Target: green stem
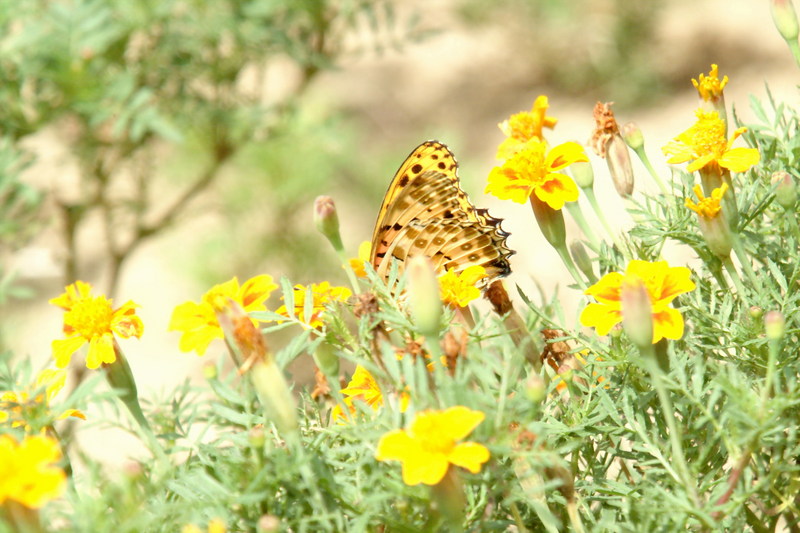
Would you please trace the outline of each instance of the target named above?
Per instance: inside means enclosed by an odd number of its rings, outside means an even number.
[[[800,66],[800,44],[796,40],[786,41],[794,58],[797,65]]]
[[[342,265],[346,272],[349,281],[353,289],[354,294],[359,294],[361,291],[357,278],[350,264],[349,259],[345,254],[343,249],[336,249],[336,252],[342,263]]]
[[[644,149],[644,144],[637,149],[635,149],[635,152],[644,165],[650,175],[656,183],[664,196],[669,196],[671,193],[665,182],[661,178],[652,165]]]
[[[683,483],[696,507],[700,506],[695,482],[691,478],[689,469],[682,446],[682,435],[679,427],[676,423],[675,411],[665,384],[663,372],[657,362],[655,350],[651,347],[640,349],[642,362],[652,379],[653,386],[657,393],[668,429],[673,459],[675,460],[677,469],[683,479]]]
[[[600,207],[593,190],[594,189],[588,188],[583,189],[583,190],[588,199],[593,210],[609,236],[620,253],[624,256],[626,260],[630,259],[626,251],[618,237],[612,230]]]
[[[738,293],[741,300],[748,306],[750,305],[745,288],[737,271],[729,255],[721,260],[730,277],[736,287]]]
[[[776,373],[777,362],[781,347],[781,339],[770,339],[769,343],[768,354],[767,370],[764,387],[763,387],[761,396],[762,402],[762,410],[766,410],[766,404],[770,396],[774,394],[775,391],[773,391]]]
[[[732,247],[749,281],[759,294],[763,289],[760,281],[753,270],[748,256],[742,244],[738,234],[734,232],[732,235]]]
[[[576,202],[569,202],[565,204],[565,206],[570,214],[579,226],[589,240],[588,244],[593,251],[597,253],[600,249],[600,242],[595,232],[587,222],[578,203]]]
[[[560,246],[555,248],[568,270],[579,287],[583,291],[587,290],[587,286],[568,252],[565,246]]]

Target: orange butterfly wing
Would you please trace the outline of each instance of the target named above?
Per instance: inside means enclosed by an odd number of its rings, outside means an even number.
[[[508,275],[511,271],[508,258],[515,253],[505,244],[508,234],[500,228],[501,219],[493,218],[484,210],[475,208],[461,187],[457,172],[457,164],[451,151],[442,142],[428,141],[418,146],[401,165],[390,184],[381,206],[373,233],[370,260],[376,271],[386,278],[391,264],[391,258],[398,259],[401,272],[406,257],[421,255],[431,258],[438,272],[453,268],[457,273],[472,265],[483,265],[488,275],[487,282],[494,278]]]

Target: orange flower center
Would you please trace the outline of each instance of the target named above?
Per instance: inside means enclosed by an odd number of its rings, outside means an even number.
[[[720,158],[727,150],[727,141],[725,137],[726,130],[725,123],[716,116],[702,116],[691,132],[691,139],[690,144],[695,154],[701,156],[709,154],[713,154]]]
[[[546,168],[545,153],[545,143],[539,142],[517,153],[508,164],[519,177],[530,183],[535,187],[542,185],[548,181],[547,177],[548,173]]]
[[[65,328],[70,328],[78,333],[86,340],[101,336],[111,331],[111,326],[113,314],[113,310],[111,306],[111,301],[102,296],[92,297],[83,298],[74,303],[72,307],[66,314],[64,318]]]

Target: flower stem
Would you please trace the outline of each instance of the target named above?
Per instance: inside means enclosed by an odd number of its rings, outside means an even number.
[[[670,196],[670,191],[666,184],[655,170],[650,161],[642,144],[639,148],[635,149],[636,154],[642,162],[650,175],[656,183],[664,196]]]
[[[568,251],[565,246],[559,246],[555,248],[571,275],[581,290],[584,291],[587,289],[587,285],[581,276]]]
[[[765,406],[770,396],[774,394],[773,390],[774,386],[777,362],[778,357],[781,347],[781,339],[770,339],[768,346],[768,357],[765,382],[762,392],[762,406]],[[762,407],[762,410],[766,411],[766,407]]]
[[[600,242],[595,232],[587,222],[578,203],[576,202],[567,202],[565,205],[570,214],[579,226],[589,241],[588,244],[594,252],[599,252],[600,248]]]
[[[583,190],[587,197],[597,217],[612,240],[615,246],[626,259],[629,259],[627,252],[616,234],[611,228],[601,209],[594,193],[593,189],[585,188]]]
[[[788,40],[787,43],[794,58],[798,66],[800,66],[800,43],[796,40]]]
[[[337,256],[338,256],[347,275],[349,281],[353,289],[353,292],[355,295],[360,294],[361,290],[356,276],[343,249],[336,249]]]
[[[675,411],[668,391],[665,385],[663,372],[656,359],[655,351],[652,346],[641,350],[641,358],[643,365],[650,375],[652,379],[653,386],[657,393],[668,429],[673,459],[675,460],[677,469],[688,492],[695,505],[699,507],[699,501],[696,489],[696,483],[691,478],[689,469],[682,446],[682,437],[680,429],[676,422]]]
[[[740,298],[747,306],[749,306],[749,302],[746,291],[737,270],[730,257],[728,256],[721,260],[724,267],[727,271],[736,288]]]
[[[762,291],[762,286],[760,281],[753,270],[746,252],[744,249],[737,233],[733,232],[732,237],[732,247],[749,281],[758,293]]]

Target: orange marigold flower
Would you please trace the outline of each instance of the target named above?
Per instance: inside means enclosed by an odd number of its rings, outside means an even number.
[[[493,195],[500,199],[509,199],[519,203],[525,203],[532,194],[555,210],[561,209],[566,202],[578,200],[578,188],[572,179],[559,171],[576,162],[587,162],[588,158],[580,145],[574,142],[568,142],[557,146],[548,152],[545,142],[534,139],[527,143],[526,147],[515,154],[500,167],[494,167],[490,173],[485,192]]]
[[[18,442],[10,435],[0,435],[0,507],[7,500],[13,500],[29,508],[38,509],[49,501],[62,495],[66,487],[66,474],[56,464],[61,458],[61,452],[57,440],[47,436],[29,436]]]
[[[179,347],[181,351],[188,352],[194,350],[199,355],[203,355],[212,340],[225,337],[215,314],[215,309],[226,306],[229,298],[241,306],[246,312],[261,311],[266,310],[265,302],[270,295],[277,287],[271,276],[264,274],[250,279],[240,286],[237,276],[226,282],[215,286],[203,295],[200,303],[186,302],[177,306],[174,310],[168,327],[170,331],[182,331]],[[255,327],[258,323],[255,319],[251,319]]]
[[[485,418],[485,414],[460,405],[442,411],[428,410],[417,413],[411,427],[405,430],[395,430],[383,435],[378,444],[376,455],[378,461],[395,460],[402,461],[402,480],[408,485],[416,485],[422,483],[428,485],[436,485],[443,479],[450,465],[460,466],[474,473],[478,473],[490,456],[489,450],[483,445],[473,442],[458,442],[474,430]]]
[[[338,301],[343,302],[352,296],[352,291],[345,287],[332,286],[329,282],[325,281],[319,284],[315,283],[307,287],[301,284],[294,285],[294,313],[301,321],[305,322],[305,301],[307,291],[311,291],[313,300],[311,314],[307,323],[310,327],[315,328],[322,327],[324,323],[322,319],[326,306],[330,303]],[[288,310],[284,304],[276,312],[281,315],[289,317]]]
[[[698,204],[689,198],[685,198],[685,206],[704,218],[711,219],[715,218],[721,210],[721,201],[728,188],[727,183],[723,183],[720,187],[713,190],[710,197],[705,197],[700,185],[696,185],[692,188],[698,199]]]
[[[692,79],[693,86],[697,89],[700,96],[704,101],[711,102],[717,102],[723,95],[723,90],[728,82],[728,77],[724,76],[721,82],[718,76],[718,64],[712,64],[708,77],[701,73],[698,80]]]
[[[140,338],[143,333],[143,323],[135,313],[135,308],[139,306],[130,300],[115,311],[112,307],[112,300],[103,296],[91,296],[92,286],[88,283],[78,281],[66,287],[65,293],[48,302],[66,310],[63,323],[63,332],[68,338],[52,341],[52,350],[57,368],[65,368],[69,363],[72,355],[85,344],[90,343],[86,359],[86,368],[95,369],[104,363],[109,364],[116,360],[114,348],[114,334],[124,338],[136,337]]]
[[[734,172],[744,172],[759,162],[760,158],[759,152],[754,148],[731,148],[734,141],[748,129],[744,127],[736,129],[730,139],[726,140],[725,135],[726,127],[724,122],[716,111],[705,111],[699,108],[696,112],[697,122],[662,148],[664,154],[672,157],[666,161],[673,164],[691,161],[687,168],[687,172],[693,172],[707,166],[718,166]]]
[[[353,258],[349,259],[349,264],[357,277],[365,278],[367,275],[365,269],[365,265],[370,262],[371,248],[371,241],[364,241],[359,245],[357,258]]]
[[[687,267],[670,267],[666,261],[649,262],[638,260],[631,260],[624,274],[617,272],[607,274],[597,283],[588,288],[584,293],[594,297],[598,303],[591,303],[581,312],[580,321],[583,326],[595,328],[598,335],[606,335],[616,325],[622,322],[622,305],[621,296],[623,284],[626,279],[637,278],[642,282],[648,293],[652,304],[653,332],[653,344],[663,338],[678,339],[682,337],[685,323],[679,311],[670,307],[670,303],[679,295],[694,290],[695,284],[690,280],[691,272]]]
[[[541,95],[536,98],[531,110],[518,113],[513,115],[508,119],[498,125],[501,130],[507,137],[500,145],[497,152],[497,159],[506,160],[525,147],[526,143],[532,139],[544,140],[542,130],[546,128],[553,129],[557,122],[557,118],[545,116],[549,106],[548,97]]]
[[[440,294],[443,303],[454,308],[459,307],[465,307],[474,300],[480,297],[481,292],[475,285],[479,281],[487,276],[485,268],[479,265],[474,265],[467,268],[458,274],[451,268],[444,274],[439,276]]]
[[[31,431],[30,422],[36,417],[50,418],[49,405],[55,397],[64,387],[66,378],[66,371],[62,369],[44,369],[38,375],[34,385],[30,390],[8,391],[0,393],[0,423],[10,421],[11,427],[25,427],[26,431]],[[78,409],[67,409],[54,418],[59,420],[71,417],[86,419],[85,414]]]
[[[376,381],[369,371],[360,365],[357,365],[353,375],[347,386],[340,391],[344,397],[343,401],[348,410],[350,415],[356,414],[356,407],[353,405],[354,401],[360,401],[371,407],[374,412],[384,405],[384,397]],[[344,419],[348,417],[340,405],[336,405],[332,411],[332,416],[333,420],[337,420]],[[408,406],[409,400],[409,394],[403,393],[400,398],[400,408],[401,412],[405,412]]]

